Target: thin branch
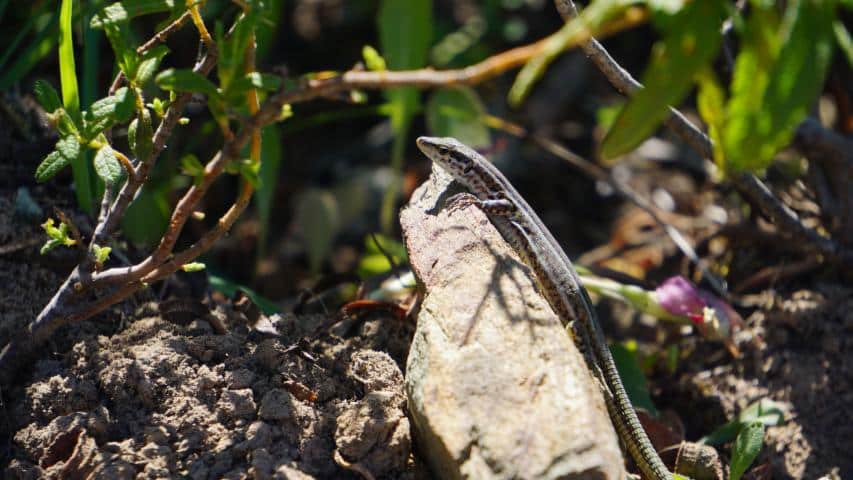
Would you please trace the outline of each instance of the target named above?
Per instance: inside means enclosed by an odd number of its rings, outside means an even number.
[[[731,181],[744,196],[759,207],[763,213],[793,237],[803,240],[814,246],[823,254],[846,263],[853,262],[853,253],[846,253],[832,240],[822,236],[812,229],[803,224],[795,212],[781,203],[755,175],[749,173],[731,177]],[[593,38],[581,45],[585,52],[615,88],[626,95],[642,88],[642,84],[635,79],[613,59],[600,43]],[[665,122],[667,127],[705,158],[712,158],[712,142],[704,133],[675,108],[670,107],[670,116]],[[565,21],[570,21],[579,13],[572,0],[555,0],[555,5]]]
[[[593,179],[610,185],[613,190],[649,214],[670,238],[676,246],[701,272],[703,276],[718,294],[723,297],[727,296],[725,283],[708,269],[707,265],[697,254],[692,246],[676,227],[662,217],[668,213],[662,211],[626,183],[615,178],[604,168],[576,154],[550,138],[534,133],[529,133],[524,127],[496,117],[486,118],[486,123],[519,138],[529,138],[539,147],[574,166]]]

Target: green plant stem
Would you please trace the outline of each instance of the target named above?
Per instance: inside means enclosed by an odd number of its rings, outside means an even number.
[[[72,26],[73,0],[62,0],[60,13],[59,36],[59,60],[62,96],[64,108],[75,122],[79,125],[81,124],[80,101],[76,75],[76,66],[74,56],[73,35]],[[78,203],[83,210],[91,213],[93,208],[93,187],[86,160],[84,155],[72,161],[72,169]]]

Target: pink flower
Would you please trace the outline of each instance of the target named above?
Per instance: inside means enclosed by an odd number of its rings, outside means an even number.
[[[694,323],[701,323],[703,319],[703,311],[707,304],[693,284],[685,278],[681,276],[675,276],[667,279],[655,290],[659,304],[669,313],[678,316],[688,317]]]
[[[723,340],[729,348],[734,348],[730,338],[734,330],[740,327],[742,320],[739,314],[727,303],[709,292],[696,288],[694,284],[682,276],[675,276],[667,279],[656,289],[655,293],[660,306],[670,314],[688,318],[699,330],[703,336],[718,340]]]

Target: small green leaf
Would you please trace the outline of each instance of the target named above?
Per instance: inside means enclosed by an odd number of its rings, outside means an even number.
[[[836,42],[839,48],[845,56],[849,66],[853,66],[853,39],[842,21],[836,19],[833,23],[833,31],[835,35]]]
[[[33,87],[34,93],[37,100],[47,113],[52,113],[63,106],[62,105],[57,92],[49,83],[43,80],[36,80]]]
[[[763,444],[764,430],[764,424],[757,422],[753,422],[744,426],[739,433],[732,448],[732,456],[730,468],[729,480],[739,480],[743,474],[756,458]]]
[[[408,262],[407,252],[404,246],[398,241],[388,236],[377,233],[365,236],[365,252],[359,262],[356,272],[360,278],[365,279],[388,272],[393,266],[388,257],[389,255],[394,263],[399,266]]]
[[[184,174],[193,178],[193,183],[196,185],[200,185],[203,180],[204,171],[204,167],[195,155],[191,154],[187,154],[181,158],[181,169]]]
[[[715,430],[710,434],[700,439],[700,443],[706,443],[712,445],[718,445],[735,439],[738,434],[745,425],[754,422],[759,422],[767,426],[775,426],[781,424],[784,418],[784,412],[782,406],[778,403],[766,398],[763,398],[751,404],[746,408],[734,419],[728,422]]]
[[[72,246],[76,244],[76,240],[68,236],[69,230],[68,225],[63,222],[61,222],[58,228],[54,226],[54,221],[52,218],[48,218],[41,226],[45,231],[49,238],[49,240],[41,247],[40,254],[44,255],[49,251],[59,246]]]
[[[87,139],[92,139],[105,130],[110,128],[117,123],[123,123],[130,119],[135,109],[136,101],[134,92],[125,86],[116,91],[115,95],[103,98],[93,103],[89,109],[83,114],[84,126],[84,133]]]
[[[163,45],[158,45],[144,54],[136,72],[135,83],[141,87],[151,79],[158,68],[163,58],[169,53],[169,49]]]
[[[102,247],[102,246],[95,244],[93,246],[93,253],[95,257],[96,263],[102,264],[108,259],[111,252],[111,247],[107,246]]]
[[[233,27],[230,35],[226,37],[222,32],[221,23],[217,25],[217,43],[220,47],[219,63],[217,69],[220,86],[226,91],[230,88],[231,83],[243,75],[245,62],[245,52],[255,27],[257,13],[253,10],[238,19]]]
[[[80,145],[76,137],[69,135],[59,140],[56,145],[56,150],[48,155],[36,169],[35,177],[38,182],[43,182],[51,178],[58,173],[61,169],[70,164],[80,156]]]
[[[266,315],[270,315],[281,312],[281,308],[273,301],[260,295],[255,291],[243,285],[238,284],[224,277],[210,273],[208,279],[212,288],[223,293],[226,297],[233,298],[237,291],[241,291],[247,295],[255,305],[257,305]]]
[[[116,61],[120,69],[126,77],[132,79],[136,77],[136,73],[140,62],[140,57],[137,53],[131,37],[129,24],[110,24],[105,26],[104,31],[115,54]]]
[[[259,178],[258,174],[260,169],[260,162],[254,162],[248,159],[245,161],[241,162],[239,172],[241,176],[255,188],[259,185]]]
[[[732,83],[732,94],[726,108],[727,120],[722,134],[726,171],[761,171],[770,163],[778,150],[788,144],[795,128],[805,116],[809,107],[820,92],[832,53],[832,40],[833,2],[798,1],[788,2],[783,19],[778,18],[775,2],[752,9],[745,28],[740,52],[736,60]]]
[[[618,371],[631,402],[636,407],[640,407],[655,415],[657,411],[649,393],[646,379],[638,363],[635,351],[631,350],[622,344],[612,344],[610,347],[611,352]]]
[[[150,113],[146,107],[139,111],[139,114],[136,120],[137,124],[134,130],[134,136],[133,141],[134,145],[133,149],[137,159],[141,161],[147,161],[151,155],[153,150],[153,131]]]
[[[663,40],[654,46],[651,61],[643,77],[644,88],[634,94],[618,117],[602,142],[601,153],[603,158],[610,159],[630,151],[652,134],[669,114],[669,105],[677,105],[689,91],[693,84],[696,73],[705,68],[717,53],[721,39],[719,31],[720,24],[727,11],[727,2],[720,0],[693,1],[675,17],[667,21],[668,29],[664,34]]]
[[[219,93],[216,86],[209,80],[205,77],[191,70],[185,69],[168,69],[157,75],[155,81],[158,86],[163,90],[180,92],[196,92],[205,94],[212,97],[218,97]]]
[[[482,122],[482,118],[486,111],[477,93],[469,87],[457,87],[438,90],[431,95],[426,107],[426,117],[427,125],[432,135],[454,137],[474,148],[482,148],[491,144],[490,134],[486,125]]]
[[[722,132],[725,124],[725,94],[711,69],[705,69],[697,75],[699,87],[697,98],[697,104],[699,112],[706,125],[713,144],[713,155],[716,164],[722,168],[724,167],[724,158]]]
[[[58,151],[54,151],[47,155],[47,156],[37,168],[35,175],[36,180],[39,182],[44,182],[56,175],[61,170],[70,164],[70,160],[62,156]]]
[[[115,185],[122,179],[124,171],[121,165],[117,159],[113,150],[109,145],[105,144],[97,152],[94,159],[94,164],[95,170],[99,177],[108,185]]]
[[[79,132],[76,124],[64,108],[59,108],[47,117],[55,124],[60,136],[78,135]]]
[[[128,144],[131,150],[132,151],[136,152],[136,138],[138,123],[138,118],[136,118],[129,124],[127,133],[128,137]]]
[[[751,404],[739,414],[738,419],[741,423],[761,422],[766,426],[773,426],[780,425],[784,419],[784,411],[781,404],[768,398],[764,398]]]
[[[106,25],[125,24],[131,19],[138,16],[160,12],[171,11],[175,9],[175,0],[126,0],[111,4],[107,6],[91,19],[90,26],[98,30]],[[178,6],[184,5],[184,1],[179,1]]]
[[[281,78],[275,75],[267,74],[263,74],[259,72],[251,72],[231,83],[226,94],[229,102],[245,102],[245,96],[248,91],[254,89],[259,89],[269,91],[274,91],[279,89],[282,83]]]
[[[362,56],[369,71],[383,71],[387,70],[387,65],[384,58],[379,53],[376,49],[369,45],[365,45],[362,50]]]
[[[181,268],[184,271],[189,273],[194,272],[203,271],[206,267],[204,263],[198,262],[191,262],[182,265]]]

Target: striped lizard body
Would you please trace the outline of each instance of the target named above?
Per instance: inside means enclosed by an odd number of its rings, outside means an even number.
[[[565,253],[534,211],[497,168],[477,152],[452,138],[420,137],[417,141],[418,146],[425,155],[449,173],[471,193],[460,193],[449,200],[448,205],[451,210],[473,204],[485,212],[504,238],[535,273],[537,286],[573,337],[586,358],[588,365],[602,388],[609,415],[620,438],[646,478],[660,480],[673,478],[653,447],[632,406],[619,376],[603,333],[595,317],[587,292],[582,288],[574,268]]]

